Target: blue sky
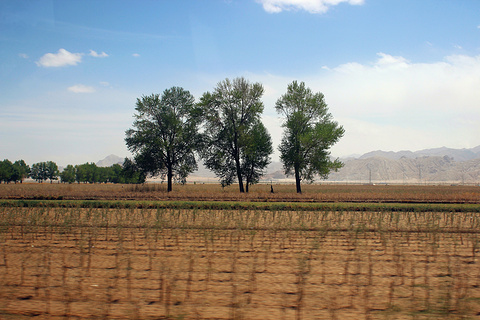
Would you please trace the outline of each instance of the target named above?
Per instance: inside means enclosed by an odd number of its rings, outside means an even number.
[[[445,146],[453,148],[472,148],[480,143],[480,1],[465,0],[275,0],[133,1],[43,0],[29,1],[1,0],[0,8],[0,158],[23,159],[28,163],[51,160],[63,165],[96,161],[110,154],[129,156],[124,142],[125,132],[132,124],[136,98],[177,86],[190,90],[197,99],[223,79],[243,76],[252,82],[261,82],[265,87],[263,120],[272,135],[276,150],[282,133],[281,120],[275,112],[274,103],[286,90],[287,84],[294,80],[304,81],[314,92],[323,92],[332,116],[347,130],[343,139],[332,148],[332,155],[341,157],[380,149],[388,151],[413,150]]]

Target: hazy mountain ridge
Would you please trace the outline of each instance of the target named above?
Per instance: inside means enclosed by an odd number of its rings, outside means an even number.
[[[350,160],[344,162],[345,166],[337,172],[330,173],[328,181],[342,181],[382,183],[384,182],[411,183],[445,182],[460,183],[480,183],[480,158],[466,161],[454,161],[450,156],[426,156],[413,159],[409,158],[402,158],[398,160],[375,156],[371,158]]]
[[[480,146],[469,149],[454,149],[444,147],[420,150],[414,152],[407,150],[397,152],[389,151],[373,151],[356,158],[352,157],[341,159],[344,163],[344,167],[337,172],[332,172],[327,181],[355,182],[368,183],[447,183],[480,183]],[[268,173],[263,179],[269,181],[279,181],[286,178],[282,169],[273,171],[269,168]]]
[[[465,161],[480,158],[480,146],[469,149],[454,149],[445,147],[428,149],[421,150],[413,152],[408,150],[404,151],[395,152],[391,151],[387,152],[381,150],[369,152],[358,158],[361,159],[365,159],[373,157],[383,157],[389,159],[397,160],[403,157],[412,159],[420,157],[431,156],[435,156],[439,157],[448,156],[452,158],[456,161]]]
[[[109,167],[115,164],[119,164],[122,165],[124,161],[124,158],[111,154],[105,158],[96,162],[96,165],[99,167]]]
[[[444,147],[420,150],[414,152],[407,150],[396,152],[388,152],[379,150],[367,153],[356,159],[352,159],[344,160],[344,167],[337,172],[330,173],[328,181],[353,181],[373,183],[387,182],[408,183],[433,183],[438,182],[449,183],[480,183],[480,146],[468,149],[456,149]]]

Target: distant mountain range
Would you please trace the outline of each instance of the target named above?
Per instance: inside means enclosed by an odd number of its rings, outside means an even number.
[[[480,183],[480,158],[462,161],[455,161],[454,158],[448,155],[442,156],[425,156],[414,158],[403,157],[399,159],[395,159],[378,156],[350,160],[344,161],[344,167],[337,172],[331,173],[328,180],[333,181],[373,183],[463,183],[476,184]]]
[[[111,154],[105,158],[96,162],[96,165],[99,167],[109,167],[115,164],[123,164],[124,160],[124,158]]]
[[[331,172],[328,181],[367,183],[468,183],[480,184],[480,146],[468,149],[437,148],[414,151],[372,151],[358,157],[352,157],[341,159],[344,163],[344,167],[337,172]],[[278,162],[272,162],[267,169],[267,173],[262,180],[276,182],[291,182],[294,178],[285,176],[282,164]],[[188,180],[205,181],[213,182],[218,180],[213,173],[199,164],[199,169],[190,176]],[[111,155],[97,162],[97,166],[110,166],[116,163],[122,164],[124,159],[115,155]]]
[[[389,159],[396,160],[403,158],[415,159],[421,157],[429,157],[433,156],[442,157],[447,156],[451,158],[456,161],[465,161],[480,158],[480,146],[469,149],[455,149],[443,147],[440,148],[426,149],[413,152],[412,151],[386,152],[381,150],[369,152],[359,157],[359,159],[365,159],[375,157],[381,157]]]
[[[352,157],[341,159],[345,166],[337,172],[332,172],[327,181],[331,181],[363,183],[459,183],[480,184],[480,146],[469,149],[454,149],[446,147],[420,150],[415,152],[409,151],[390,152],[380,150],[370,152],[358,157]],[[269,181],[290,181],[293,177],[286,177],[278,163],[272,163],[264,180]]]

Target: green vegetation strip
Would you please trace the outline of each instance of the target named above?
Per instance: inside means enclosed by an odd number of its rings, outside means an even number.
[[[282,202],[242,202],[220,201],[143,201],[125,200],[121,201],[103,200],[0,200],[0,207],[49,207],[53,208],[57,207],[66,208],[112,208],[165,209],[188,209],[211,210],[257,210],[280,211],[384,211],[407,212],[480,212],[480,204],[449,204],[427,203],[351,203],[347,202],[331,203]]]

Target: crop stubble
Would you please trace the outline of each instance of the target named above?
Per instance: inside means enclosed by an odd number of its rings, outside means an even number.
[[[317,212],[142,209],[16,208],[1,208],[2,218],[0,257],[0,315],[5,318],[23,316],[39,319],[118,318],[155,319],[400,319],[477,318],[480,310],[480,269],[478,265],[478,225],[480,221],[476,213],[423,212]]]

